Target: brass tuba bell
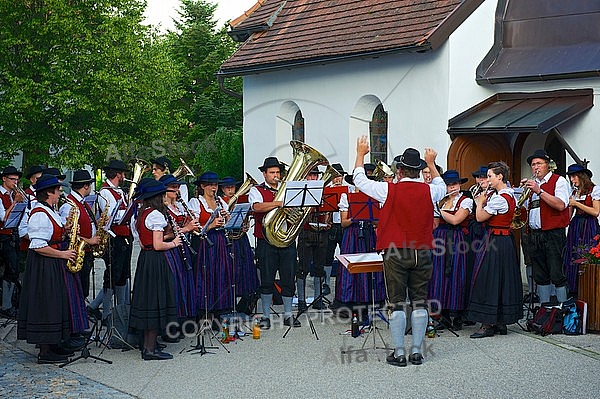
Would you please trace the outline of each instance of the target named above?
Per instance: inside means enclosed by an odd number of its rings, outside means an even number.
[[[276,208],[268,212],[263,219],[263,224],[266,238],[271,245],[282,248],[290,246],[295,240],[306,218],[312,209],[309,207],[297,207],[295,208]],[[286,181],[295,181],[304,180],[311,170],[320,165],[328,165],[329,163],[326,157],[318,151],[306,144],[299,141],[292,140],[290,144],[293,150],[293,158],[286,175],[286,179],[282,181],[273,201],[283,201],[286,187]],[[321,178],[321,180],[331,179],[334,177],[331,171],[328,169]],[[336,173],[335,169],[331,168]]]
[[[373,176],[379,181],[383,180],[384,177],[394,177],[395,175],[394,171],[386,164],[382,161],[378,159],[375,161],[376,167],[373,173]]]
[[[192,177],[196,177],[191,169],[182,158],[179,158],[181,163],[180,164],[180,165],[175,171],[171,173],[177,180],[178,178],[188,176]]]
[[[239,197],[245,194],[253,187],[258,184],[256,180],[248,173],[246,171],[246,180],[242,183],[238,189],[234,194],[228,201],[228,207],[230,212],[238,201]]]
[[[152,170],[152,165],[148,162],[139,158],[135,158],[130,161],[129,165],[132,169],[132,175],[131,179],[124,179],[131,183],[130,186],[127,201],[131,202],[134,194],[135,188],[139,182],[142,178],[144,174]]]

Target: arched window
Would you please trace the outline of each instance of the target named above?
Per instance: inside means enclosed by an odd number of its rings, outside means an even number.
[[[373,113],[372,119],[369,125],[370,135],[370,147],[371,161],[373,164],[377,158],[387,164],[388,163],[387,156],[387,134],[388,118],[387,113],[384,109],[382,104],[379,104],[375,109]]]
[[[294,119],[294,123],[292,127],[292,140],[295,140],[303,142],[305,141],[304,119],[300,110],[298,110],[295,115]]]

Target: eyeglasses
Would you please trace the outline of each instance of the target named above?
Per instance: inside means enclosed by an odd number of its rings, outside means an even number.
[[[18,177],[14,178],[16,177],[6,177],[6,179],[17,182],[18,180],[19,182],[19,178]]]
[[[531,164],[532,167],[537,166],[539,166],[547,164],[547,162],[535,162]]]

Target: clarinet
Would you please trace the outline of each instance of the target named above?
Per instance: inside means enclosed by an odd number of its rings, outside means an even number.
[[[185,244],[187,245],[190,250],[195,252],[191,247],[191,245],[188,240],[186,236],[182,233],[180,228],[174,220],[169,211],[167,209],[167,218],[170,225],[175,235],[180,237]],[[187,270],[191,270],[191,267],[188,261],[185,248],[182,246],[180,246],[180,249],[185,266]]]
[[[195,217],[193,213],[191,211],[188,206],[182,198],[180,193],[178,191],[176,195],[176,200],[181,204],[188,217],[193,220]],[[200,235],[200,233],[198,230],[194,230],[191,232],[195,235]]]

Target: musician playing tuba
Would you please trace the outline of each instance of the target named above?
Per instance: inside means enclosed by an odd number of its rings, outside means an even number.
[[[96,245],[101,241],[97,233],[95,216],[91,208],[85,199],[91,192],[95,180],[87,170],[77,170],[73,172],[73,177],[70,182],[71,190],[67,197],[67,202],[60,207],[59,212],[61,216],[66,220],[71,211],[72,206],[71,203],[76,205],[79,213],[78,223],[79,236],[86,244],[85,253],[83,259],[83,266],[79,274],[84,298],[88,298],[90,285],[90,274],[94,265],[94,257],[92,253],[91,246]]]
[[[231,236],[234,256],[233,262],[234,266],[235,295],[243,297],[255,292],[259,286],[258,275],[254,261],[254,254],[251,247],[247,232],[249,228],[249,216],[247,216],[240,233]],[[236,181],[232,176],[225,177],[219,181],[219,186],[223,194],[222,199],[231,206],[230,211],[237,203],[248,203],[248,196],[244,195],[257,183],[248,173],[247,178],[245,182],[236,191]]]
[[[554,173],[550,169],[550,158],[544,150],[539,149],[527,158],[527,162],[531,166],[533,179],[522,180],[524,187],[530,189],[532,194],[526,205],[528,212],[528,222],[531,235],[531,248],[532,276],[538,287],[538,294],[542,303],[549,302],[553,283],[556,288],[556,295],[559,302],[567,301],[567,281],[563,271],[562,252],[566,242],[565,229],[569,223],[569,212],[568,208],[570,192],[569,184],[565,178]]]
[[[259,321],[261,329],[267,329],[271,328],[270,313],[270,304],[272,303],[275,275],[279,272],[284,308],[284,324],[288,326],[292,324],[296,327],[301,327],[300,322],[292,317],[292,300],[295,291],[294,282],[294,275],[297,255],[295,242],[286,247],[280,247],[270,244],[266,238],[263,227],[263,217],[271,210],[281,208],[284,202],[274,200],[279,187],[284,166],[276,157],[267,157],[259,168],[263,175],[264,182],[253,187],[249,193],[249,201],[252,205],[255,221],[254,234],[257,240],[256,249],[257,265],[261,275],[261,282],[260,289],[263,311],[263,316]]]

